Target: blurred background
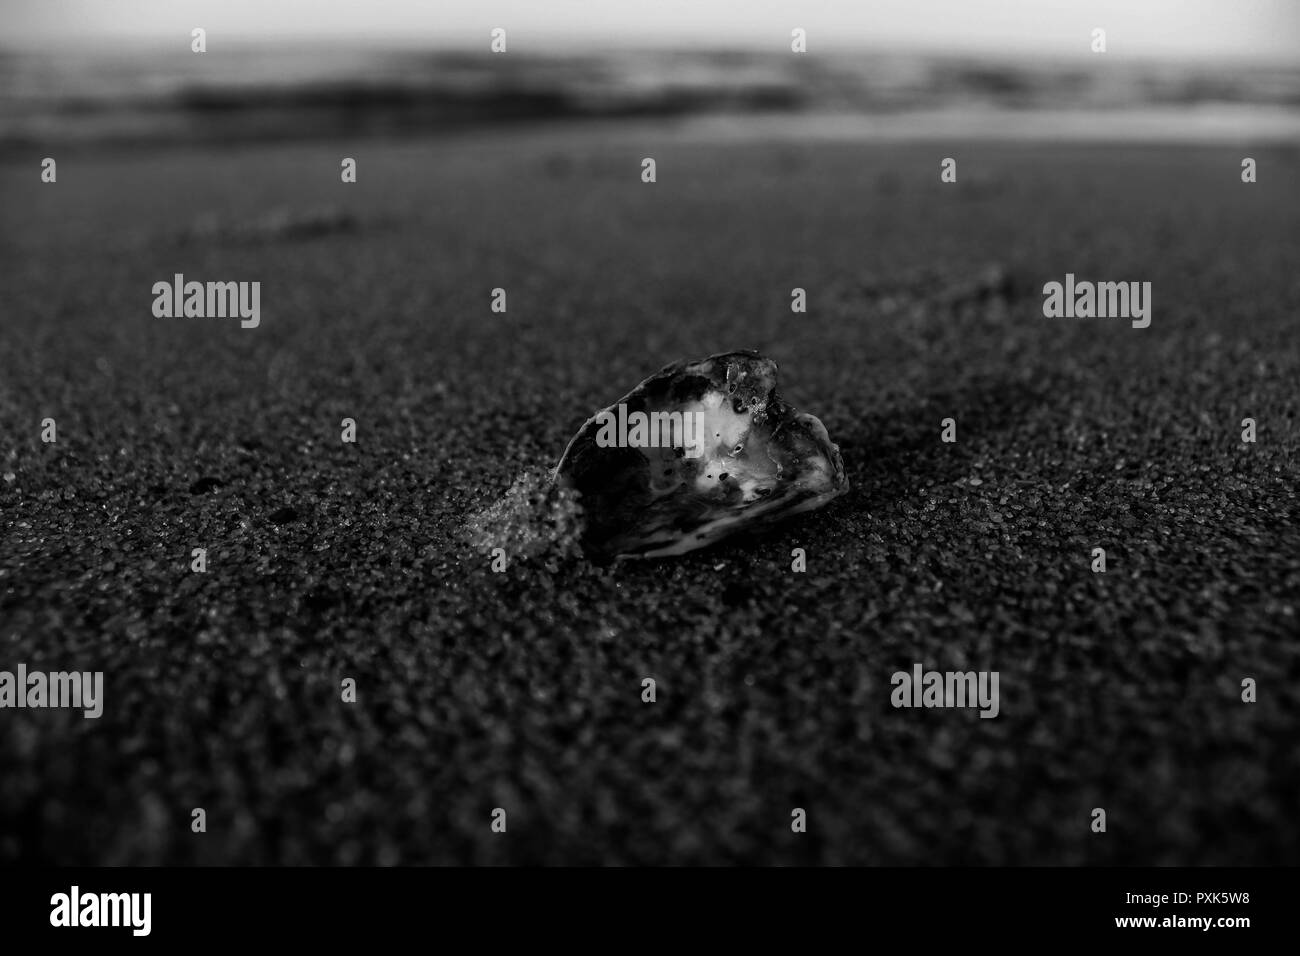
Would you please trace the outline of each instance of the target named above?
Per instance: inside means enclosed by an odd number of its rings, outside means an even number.
[[[22,148],[38,143],[231,141],[367,134],[434,134],[488,124],[656,116],[703,122],[715,133],[868,137],[963,135],[1108,139],[1297,138],[1300,125],[1300,7],[1285,0],[1154,0],[1144,3],[944,0],[794,3],[670,0],[653,4],[383,0],[365,4],[196,0],[101,3],[90,0],[7,0],[0,47],[0,149]],[[489,54],[489,33],[498,26],[506,30],[507,56]],[[207,30],[207,54],[196,57],[189,49],[194,26]],[[791,55],[792,29],[805,29],[809,56]],[[1093,28],[1106,30],[1106,53],[1091,52]]]

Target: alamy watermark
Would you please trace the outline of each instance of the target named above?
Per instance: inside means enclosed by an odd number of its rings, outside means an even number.
[[[704,452],[704,414],[700,412],[658,412],[628,411],[625,403],[619,403],[616,411],[612,408],[603,410],[595,417],[601,428],[595,437],[598,447],[682,447],[686,458],[700,458]]]
[[[999,712],[999,671],[981,671],[951,672],[925,671],[922,664],[916,662],[911,673],[904,671],[895,672],[890,679],[894,689],[891,694],[891,704],[896,708],[926,707],[980,707],[980,718],[996,718]]]
[[[129,927],[135,936],[148,936],[151,931],[151,893],[82,893],[78,885],[73,885],[68,893],[57,893],[51,896],[50,925],[56,927]]]
[[[1066,273],[1065,282],[1050,281],[1044,285],[1043,316],[1050,318],[1129,318],[1133,328],[1147,328],[1151,322],[1151,282],[1106,282],[1076,281],[1073,273]]]
[[[28,671],[25,664],[18,664],[16,672],[0,671],[0,708],[81,708],[86,719],[95,719],[101,716],[103,708],[103,672],[54,672]]]
[[[153,315],[160,318],[178,318],[183,317],[212,318],[239,317],[243,328],[257,328],[260,323],[260,281],[236,281],[214,282],[185,281],[183,274],[177,273],[171,283],[160,281],[153,284],[152,291],[154,296]]]

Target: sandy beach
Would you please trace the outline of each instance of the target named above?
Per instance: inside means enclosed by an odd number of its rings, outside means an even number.
[[[1297,859],[1300,554],[1297,149],[1294,145],[924,142],[719,136],[669,121],[537,126],[432,137],[69,152],[54,186],[39,182],[39,153],[4,157],[0,238],[0,633],[6,664],[104,671],[103,716],[14,710],[0,735],[0,862],[64,864],[255,863],[1276,864]],[[583,420],[667,362],[754,347],[778,361],[784,398],[821,418],[842,452],[851,492],[777,530],[677,559],[605,566],[544,552],[497,574],[465,537],[465,518],[497,501],[521,475],[552,466]],[[999,671],[1001,714],[891,708],[889,675],[914,667]],[[1152,283],[1152,322],[1044,317],[1042,286],[1065,275]],[[201,281],[260,280],[261,321],[153,316],[151,287],[180,273]],[[509,808],[510,840],[495,839],[486,822],[493,807]],[[208,834],[189,833],[188,807],[206,808]],[[1089,833],[1092,808],[1108,809],[1107,838]],[[790,833],[791,808],[807,809],[809,833]],[[939,182],[942,158],[958,159],[958,183]],[[357,159],[357,184],[339,182],[342,158]],[[1258,161],[1258,183],[1241,183],[1242,157]],[[807,290],[807,314],[789,311],[793,287]],[[656,158],[657,183],[640,182],[642,158]],[[1258,703],[1241,703],[1244,677],[1258,681]],[[641,703],[642,678],[657,680],[657,703]],[[508,291],[506,314],[489,310],[494,287]],[[357,703],[340,702],[342,679],[357,680]],[[790,572],[793,548],[807,550],[807,573]],[[357,444],[340,442],[342,419],[356,420]],[[208,549],[206,574],[189,570],[196,547]],[[1091,572],[1094,547],[1107,549],[1108,572]],[[57,444],[41,443],[44,418],[57,420]],[[1257,421],[1257,442],[1240,440],[1245,417]],[[939,441],[950,416],[959,440]]]

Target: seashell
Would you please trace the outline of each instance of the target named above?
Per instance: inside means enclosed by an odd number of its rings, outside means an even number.
[[[777,395],[777,364],[755,351],[740,351],[671,364],[643,381],[618,402],[592,416],[572,438],[551,477],[554,484],[577,491],[584,514],[583,548],[593,558],[676,556],[711,544],[737,532],[756,529],[820,507],[849,489],[839,450],[817,417],[796,412]]]

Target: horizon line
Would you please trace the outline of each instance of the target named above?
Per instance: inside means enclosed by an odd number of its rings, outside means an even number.
[[[484,43],[415,40],[408,37],[380,35],[327,35],[305,38],[229,33],[223,42],[227,49],[243,51],[277,49],[292,51],[319,49],[403,53],[482,53],[487,56],[570,57],[628,52],[656,54],[749,54],[817,58],[819,49],[836,57],[858,54],[897,57],[970,58],[1001,61],[1066,61],[1072,66],[1095,61],[1100,68],[1102,58],[1128,64],[1229,64],[1300,70],[1295,58],[1280,52],[1192,51],[1153,47],[1137,53],[1115,50],[1102,54],[1053,48],[1034,49],[1013,45],[995,49],[985,44],[897,43],[882,39],[874,41],[826,41],[805,53],[793,53],[787,47],[742,40],[680,43],[680,38],[667,37],[650,39],[590,37],[590,44],[567,34],[562,41],[550,35],[542,37],[546,45],[513,46],[509,53],[492,53]],[[211,47],[203,54],[193,54],[189,47],[189,33],[172,43],[160,34],[128,36],[21,38],[12,35],[0,37],[0,53],[97,54],[104,56],[145,50],[207,56],[221,53],[221,47]]]

